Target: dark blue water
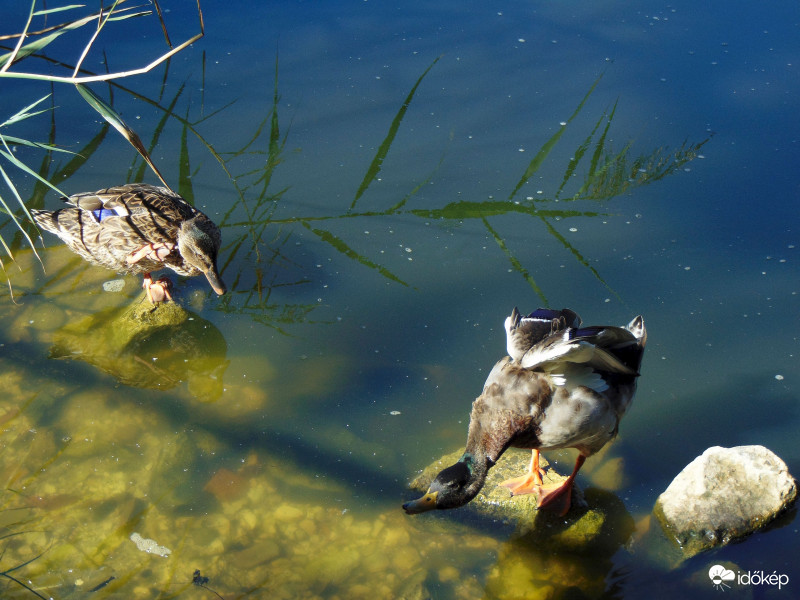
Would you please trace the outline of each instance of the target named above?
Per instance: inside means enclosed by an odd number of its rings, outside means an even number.
[[[232,294],[217,300],[201,279],[178,282],[178,295],[204,328],[218,331],[225,344],[198,339],[211,358],[180,372],[180,354],[158,347],[156,389],[138,387],[120,376],[134,360],[124,353],[112,371],[97,364],[112,351],[95,329],[69,338],[96,341],[93,361],[48,359],[63,330],[103,310],[123,309],[141,297],[135,278],[128,278],[122,295],[100,291],[113,274],[78,263],[53,237],[45,237],[44,273],[8,222],[1,235],[14,245],[21,271],[3,259],[18,302],[0,301],[9,430],[3,435],[7,453],[5,515],[24,508],[42,534],[15,537],[3,570],[34,557],[25,576],[46,595],[75,598],[112,576],[101,597],[148,598],[197,593],[190,581],[197,568],[224,597],[387,597],[668,597],[707,598],[716,594],[706,575],[712,563],[790,575],[789,587],[739,589],[747,597],[795,597],[800,574],[791,555],[798,542],[795,511],[741,543],[668,567],[646,543],[631,541],[609,556],[579,556],[518,548],[499,524],[476,528],[458,512],[409,518],[400,512],[409,476],[465,441],[470,404],[506,344],[502,324],[512,307],[569,306],[591,324],[623,324],[642,313],[650,333],[637,398],[607,454],[587,463],[621,459],[613,490],[642,531],[655,500],[681,468],[711,445],[764,444],[799,471],[797,391],[800,126],[796,117],[800,91],[800,9],[794,5],[658,3],[381,3],[204,3],[206,36],[151,73],[117,81],[113,106],[142,138],[166,179],[223,227],[222,272]],[[54,86],[54,112],[12,126],[1,133],[56,143],[87,157],[78,170],[62,169],[70,158],[55,153],[46,171],[67,194],[139,179],[158,182],[113,129],[92,152],[86,146],[101,130],[101,119],[68,84]],[[671,155],[705,141],[694,158],[657,181],[617,188],[608,198],[569,200],[582,186],[588,158],[565,180],[571,160],[598,123],[610,157],[629,146],[628,159]],[[103,35],[84,65],[92,71],[113,70],[134,68],[166,51],[158,22],[143,18],[114,24],[118,35]],[[2,120],[52,90],[46,83],[3,79]],[[164,15],[174,42],[196,33],[196,11],[176,4]],[[57,193],[34,193],[34,180],[8,167],[31,207],[56,207]],[[134,531],[172,549],[169,560],[139,552],[127,538]],[[49,54],[73,64],[87,34],[53,47]],[[517,187],[535,156],[563,128],[563,133],[534,174]],[[553,212],[546,218],[493,205],[509,201]],[[18,31],[25,16],[7,9],[2,33]],[[17,152],[39,171],[44,153],[19,147]],[[25,60],[17,67],[55,74],[52,64]],[[587,473],[581,484],[610,489]],[[569,470],[572,457],[564,453],[556,468]],[[28,531],[9,516],[10,532]],[[91,84],[108,101],[108,86]],[[31,595],[12,584],[8,594]]]

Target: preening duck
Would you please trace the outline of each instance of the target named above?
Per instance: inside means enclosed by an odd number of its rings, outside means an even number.
[[[166,267],[183,276],[204,275],[215,292],[221,296],[227,290],[219,275],[216,262],[221,240],[219,228],[205,214],[188,204],[182,197],[168,189],[141,183],[133,183],[89,193],[81,193],[62,199],[71,206],[55,211],[35,210],[31,212],[38,226],[60,237],[71,250],[93,265],[102,266],[118,272],[143,274],[148,297],[154,303],[169,297],[169,280],[165,278],[153,283],[149,273]]]
[[[505,322],[508,355],[497,362],[487,378],[482,393],[473,403],[465,451],[459,460],[438,474],[423,497],[402,506],[408,514],[414,514],[436,508],[445,509],[462,506],[476,496],[484,484],[488,471],[509,447],[532,449],[532,458],[527,474],[500,483],[514,494],[535,493],[539,508],[553,510],[564,516],[569,510],[573,481],[586,458],[597,452],[617,434],[620,420],[631,404],[647,337],[643,317],[637,316],[626,327],[604,326],[581,327],[581,318],[570,309],[554,310],[540,308],[524,318],[515,307]],[[572,474],[560,485],[544,486],[538,452],[574,447],[579,453]]]

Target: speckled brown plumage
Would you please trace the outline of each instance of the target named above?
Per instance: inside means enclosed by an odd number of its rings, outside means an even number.
[[[71,250],[92,264],[105,267],[118,272],[147,274],[165,267],[185,276],[205,275],[214,290],[220,295],[226,291],[217,271],[216,260],[221,241],[220,230],[205,214],[191,206],[180,196],[167,189],[139,183],[109,188],[95,192],[77,194],[63,200],[72,206],[54,211],[32,211],[38,226],[60,237]]]

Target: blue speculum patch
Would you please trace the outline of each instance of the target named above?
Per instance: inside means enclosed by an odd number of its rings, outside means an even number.
[[[102,208],[103,209],[98,209],[91,211],[97,222],[102,222],[106,218],[111,216],[115,216],[117,213],[113,210]]]

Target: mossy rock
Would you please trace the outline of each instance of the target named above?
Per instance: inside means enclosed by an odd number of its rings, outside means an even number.
[[[508,451],[489,472],[485,485],[476,497],[462,509],[513,525],[518,536],[529,538],[541,546],[574,553],[598,552],[612,553],[628,539],[634,529],[634,522],[622,503],[614,494],[596,489],[589,489],[584,493],[577,484],[573,487],[572,506],[566,516],[562,517],[550,511],[536,509],[537,500],[534,494],[512,496],[507,489],[498,485],[502,481],[521,474],[528,468],[531,453],[523,451]],[[442,457],[424,469],[410,484],[411,489],[424,493],[433,479],[442,469],[455,463],[464,452],[459,450]],[[540,466],[546,469],[545,483],[559,483],[567,478],[547,468],[548,464],[543,455],[540,459]]]
[[[82,360],[108,373],[124,384],[144,388],[169,389],[184,381],[191,381],[200,399],[214,399],[221,395],[222,375],[228,363],[226,359],[227,345],[223,335],[212,323],[185,309],[177,302],[167,302],[154,306],[144,301],[137,301],[129,307],[115,307],[97,312],[77,322],[69,323],[54,333],[50,357]]]

